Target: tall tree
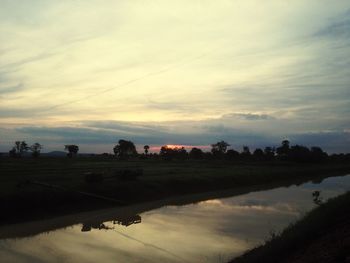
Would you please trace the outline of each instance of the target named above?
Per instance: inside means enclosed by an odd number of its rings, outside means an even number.
[[[136,148],[133,142],[121,139],[122,140],[119,140],[117,145],[114,146],[113,150],[116,156],[122,159],[125,159],[133,155],[136,155],[137,153]]]
[[[214,158],[219,158],[217,159],[223,158],[227,150],[227,147],[231,145],[224,141],[220,141],[216,143],[211,145],[212,148],[211,151]]]
[[[67,156],[70,158],[71,158],[76,155],[77,155],[78,151],[79,151],[79,147],[76,145],[65,145],[65,150],[69,151],[68,152]]]
[[[262,149],[258,148],[253,152],[254,159],[258,161],[260,161],[264,159],[264,153]]]
[[[16,141],[15,144],[10,152],[9,151],[10,156],[15,157],[20,157],[26,152],[30,149],[29,148],[28,144],[24,141]]]
[[[300,145],[295,145],[291,147],[290,148],[288,154],[288,159],[289,161],[302,162],[308,162],[312,159],[310,158],[311,156],[310,151],[307,147]]]
[[[248,146],[243,146],[243,152],[242,153],[246,155],[251,155],[250,150]]]
[[[32,155],[33,157],[37,157],[39,156],[41,151],[43,147],[40,143],[34,143],[34,144],[30,146],[30,150],[32,151]]]
[[[244,160],[250,160],[251,158],[251,154],[250,150],[248,146],[243,146],[243,150],[240,155],[242,156],[240,157]]]
[[[192,159],[202,159],[204,156],[204,154],[202,150],[198,148],[195,147],[191,149],[189,153],[189,157]]]
[[[147,156],[148,154],[150,147],[149,145],[145,145],[144,147],[144,151]]]
[[[321,162],[326,160],[328,156],[329,155],[320,148],[321,147],[313,146],[315,147],[311,147],[311,160],[314,162]]]
[[[276,151],[279,156],[287,156],[289,154],[290,148],[290,144],[289,140],[283,140],[280,147],[277,148]]]
[[[212,153],[217,152],[224,154],[227,150],[227,147],[231,145],[224,141],[220,141],[215,144],[213,144],[211,145],[212,149],[211,148]]]

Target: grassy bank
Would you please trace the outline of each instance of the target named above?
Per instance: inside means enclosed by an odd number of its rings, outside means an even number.
[[[159,199],[178,195],[232,188],[236,188],[273,183],[277,184],[302,182],[312,178],[316,179],[321,177],[344,174],[350,171],[350,165],[338,164],[322,164],[307,165],[280,163],[234,164],[222,161],[172,161],[150,160],[120,161],[113,159],[94,157],[90,158],[75,158],[5,159],[1,159],[0,178],[0,203],[2,211],[7,211],[0,219],[0,223],[10,223],[28,219],[35,219],[59,214],[99,208],[116,204],[77,194],[76,191],[83,191],[120,200],[127,204]],[[122,181],[114,179],[109,179],[99,183],[87,184],[84,179],[84,172],[102,172],[107,176],[112,174],[115,169],[137,169],[143,169],[143,175],[134,181]],[[64,187],[66,191],[47,188],[41,186],[20,184],[29,180],[43,182]]]
[[[260,246],[233,260],[231,263],[242,263],[273,262],[348,262],[350,258],[350,192],[332,199],[316,208],[307,214],[304,218],[288,227],[279,235],[268,240],[264,245]]]

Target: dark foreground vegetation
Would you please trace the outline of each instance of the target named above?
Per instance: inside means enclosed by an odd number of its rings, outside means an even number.
[[[349,262],[350,258],[350,191],[345,194],[334,198],[323,204],[321,204],[315,209],[308,213],[304,218],[288,227],[279,235],[273,237],[264,244],[233,260],[232,263],[283,262],[319,262],[328,263]]]
[[[315,179],[335,175],[341,175],[350,171],[349,155],[340,154],[330,156],[318,147],[290,146],[287,140],[283,141],[279,148],[267,147],[263,150],[257,148],[252,154],[247,146],[243,147],[243,151],[239,153],[232,149],[228,149],[229,144],[223,141],[213,144],[211,152],[204,152],[200,149],[194,148],[189,152],[182,148],[163,146],[159,153],[149,153],[150,146],[144,145],[144,154],[138,154],[135,146],[131,141],[121,140],[113,147],[114,155],[107,154],[93,155],[78,155],[79,147],[75,145],[65,145],[68,157],[56,158],[41,155],[42,144],[36,143],[30,147],[24,142],[16,142],[8,156],[0,157],[0,211],[7,211],[0,217],[0,224],[17,222],[22,220],[35,219],[114,205],[123,205],[165,198],[173,196],[234,188],[238,189],[255,186],[273,184],[275,187],[287,183],[301,183],[311,179]],[[24,155],[29,149],[33,155]]]

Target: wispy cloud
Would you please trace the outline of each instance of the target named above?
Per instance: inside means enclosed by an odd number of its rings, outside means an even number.
[[[24,89],[24,87],[23,83],[18,83],[18,84],[11,86],[1,86],[1,83],[0,86],[0,96],[6,94],[11,93],[15,93],[20,91]]]
[[[350,88],[350,38],[349,1],[340,0],[335,3],[296,0],[287,4],[274,1],[218,1],[214,4],[210,1],[150,1],[146,3],[127,1],[41,1],[28,2],[3,0],[0,12],[0,125],[6,129],[17,125],[16,135],[51,138],[60,142],[76,140],[88,144],[107,144],[117,137],[127,137],[139,143],[208,144],[220,139],[230,140],[237,148],[243,144],[258,145],[269,144],[289,135],[330,132],[339,132],[339,138],[346,139],[341,132],[349,128]],[[6,133],[6,141],[12,141],[11,133]]]
[[[265,120],[274,119],[276,118],[272,116],[267,114],[263,114],[249,113],[230,113],[232,114],[227,114],[222,117],[223,118],[236,118],[248,120],[253,120],[251,121],[258,120]]]
[[[336,40],[340,38],[343,39],[349,39],[350,37],[350,8],[349,10],[340,15],[323,28],[315,33],[316,38],[317,37],[322,37]]]

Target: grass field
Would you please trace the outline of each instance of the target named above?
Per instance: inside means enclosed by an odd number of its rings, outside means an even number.
[[[0,203],[2,210],[7,212],[0,218],[0,223],[11,223],[29,218],[34,219],[52,215],[102,207],[111,205],[111,203],[84,196],[75,191],[83,191],[120,200],[127,204],[132,203],[158,199],[177,195],[232,188],[237,188],[255,185],[289,182],[300,183],[309,179],[335,175],[340,175],[350,171],[350,165],[341,164],[307,165],[280,163],[264,163],[234,164],[222,161],[183,161],[141,160],[119,161],[115,159],[92,157],[82,158],[42,158],[34,159],[30,158],[16,159],[4,158],[0,160]],[[107,179],[99,183],[87,184],[84,179],[84,172],[92,172],[103,173],[107,176],[112,175],[116,169],[143,169],[143,175],[133,181],[124,181],[113,179]],[[65,187],[65,191],[29,184],[21,184],[29,180]]]
[[[235,259],[230,263],[247,263],[270,262],[345,262],[350,259],[350,242],[349,238],[350,230],[350,192],[332,199],[316,208],[310,212],[302,219],[286,228],[281,234],[269,240],[263,245],[258,247]]]

